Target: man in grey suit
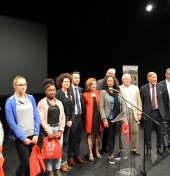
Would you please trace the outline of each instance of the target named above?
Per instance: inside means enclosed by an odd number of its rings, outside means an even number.
[[[157,153],[161,155],[162,157],[164,154],[164,153],[162,149],[162,123],[165,118],[165,111],[164,111],[166,104],[166,95],[164,87],[162,84],[158,84],[157,81],[157,74],[154,72],[150,72],[147,74],[147,78],[149,83],[141,87],[140,92],[142,103],[143,111],[153,119],[159,123],[159,125],[157,124],[149,118],[147,117],[145,117],[147,121],[146,122],[145,134],[146,150],[146,154],[149,158],[151,156],[151,152],[152,144],[151,136],[153,128],[155,127],[157,139]]]
[[[168,147],[169,146],[170,148],[170,68],[167,68],[166,71],[165,75],[166,79],[160,82],[159,83],[163,85],[165,89],[166,95],[166,101],[165,114],[165,118],[163,124],[163,144],[164,148],[163,146],[164,151],[170,153],[170,151]]]
[[[135,85],[131,85],[131,78],[130,74],[125,74],[122,76],[122,80],[123,84],[120,86],[120,92],[122,97],[124,97],[121,100],[121,110],[124,110],[129,108],[132,109],[132,114],[130,115],[131,127],[132,131],[131,144],[131,152],[135,155],[140,156],[140,154],[137,149],[138,149],[138,121],[141,120],[141,113],[142,112],[138,111],[141,110],[142,110],[142,104],[140,96],[139,88]],[[120,149],[123,153],[124,148],[124,144],[122,143],[120,147]],[[139,110],[137,110],[130,104],[132,104],[137,107]],[[128,101],[125,101],[126,100]],[[129,102],[131,103],[128,103]]]
[[[101,151],[104,152],[108,153],[107,146],[107,136],[106,127],[103,132],[102,143],[102,147]],[[106,76],[110,75],[114,77],[116,73],[116,70],[113,68],[111,68],[107,70],[106,75]],[[101,79],[97,81],[96,89],[98,90],[102,90],[103,82],[104,79]]]

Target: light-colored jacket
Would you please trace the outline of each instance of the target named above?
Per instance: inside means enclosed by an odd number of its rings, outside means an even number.
[[[132,104],[138,108],[139,109],[138,111],[136,108],[132,107],[133,109],[133,114],[137,122],[138,120],[138,114],[141,114],[141,112],[139,110],[141,110],[142,110],[142,103],[140,95],[138,86],[134,85],[130,85],[129,89],[130,87],[131,97],[131,104]],[[125,87],[122,83],[122,85],[118,87],[120,87],[121,96],[127,100],[127,98],[125,92]],[[123,110],[127,109],[128,107],[128,102],[126,102],[126,101],[122,99],[121,108]]]
[[[110,112],[111,105],[110,102],[110,97],[106,90],[101,90],[100,95],[100,102],[99,103],[100,107],[100,111],[101,119],[107,118],[109,116]],[[119,97],[118,95],[118,100],[121,105],[121,102]]]
[[[52,134],[53,133],[50,128],[48,124],[48,119],[47,114],[48,116],[48,112],[49,104],[48,106],[46,97],[41,100],[39,102],[37,106],[39,118],[40,119],[40,123],[43,128],[47,134],[48,135]],[[60,109],[59,122],[59,130],[63,131],[62,132],[64,131],[65,123],[65,118],[64,109],[62,104],[61,101],[60,101],[56,99],[55,98],[56,104],[59,108]]]

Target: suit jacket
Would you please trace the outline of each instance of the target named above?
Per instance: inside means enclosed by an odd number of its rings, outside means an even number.
[[[96,89],[98,90],[102,90],[103,83],[104,79],[101,79],[97,81]]]
[[[110,112],[111,108],[110,110],[111,106],[110,101],[110,97],[106,90],[101,90],[100,95],[100,111],[101,119],[107,118],[109,116]],[[118,96],[119,105],[118,105],[119,107],[121,103],[119,98]]]
[[[144,112],[148,115],[149,115],[150,117],[152,108],[151,105],[151,99],[149,83],[141,87],[140,92],[142,102],[143,112]],[[163,120],[165,117],[165,113],[166,99],[166,95],[164,87],[162,84],[158,84],[157,82],[156,86],[156,90],[157,96],[156,94],[157,100],[158,108],[161,116]],[[146,119],[148,119],[147,116]]]
[[[141,114],[140,110],[139,112],[140,109],[142,112],[142,103],[139,91],[139,88],[138,87],[134,85],[130,85],[129,89],[130,87],[131,97],[131,103],[138,108],[139,110],[137,110],[137,109],[132,106],[133,110],[133,114],[137,122],[138,120],[138,114]],[[122,97],[126,99],[127,101],[127,97],[125,93],[125,87],[126,86],[122,85],[118,87],[120,87],[120,90]],[[121,109],[122,110],[124,110],[128,108],[128,102],[127,102],[123,99],[122,98]]]
[[[83,108],[83,104],[82,95],[84,91],[84,89],[80,87],[78,87],[78,89],[80,97],[81,108],[82,114],[82,118],[83,116],[83,111],[84,113]],[[71,85],[69,89],[68,88],[69,93],[72,97],[73,103],[75,108],[75,100],[76,102],[73,90],[73,88]],[[75,119],[75,115],[74,118],[73,116],[71,120],[74,124]]]
[[[167,87],[166,80],[164,80],[158,83],[164,85],[165,90],[166,94],[166,103],[165,112],[166,120],[169,120],[170,116],[169,118],[169,112],[170,114],[169,109],[169,101],[170,99]]]
[[[93,111],[93,99],[91,95],[91,92],[87,92],[83,93],[83,102],[85,113],[85,121],[84,125],[86,126],[84,126],[85,132],[90,133],[91,133],[92,127]],[[98,110],[98,114],[100,130],[101,132],[104,129],[102,120],[101,120],[99,107],[100,91],[96,90],[95,92],[94,90],[94,93],[96,97],[96,101]]]

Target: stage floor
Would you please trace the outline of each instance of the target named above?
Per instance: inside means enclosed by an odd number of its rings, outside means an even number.
[[[81,154],[80,156],[87,160],[87,164],[82,164],[76,163],[69,172],[62,172],[62,176],[70,176],[74,175],[79,176],[112,176],[110,175],[115,176],[118,170],[119,171],[120,169],[120,161],[118,161],[113,165],[109,164],[108,158],[108,154],[103,152],[102,159],[97,159],[96,157],[94,162],[90,162],[86,157],[87,153],[86,134],[83,132],[81,144]],[[145,166],[147,173],[148,176],[169,176],[170,174],[170,169],[169,165],[170,159],[170,155],[166,154],[163,157],[156,154],[156,138],[155,131],[153,131],[152,137],[153,139],[152,143],[153,143],[152,155],[150,158],[146,156],[145,162],[146,160]],[[19,159],[15,149],[14,142],[14,141],[8,138],[8,129],[9,128],[5,127],[5,132],[4,145],[3,155],[5,159],[4,168],[5,176],[15,176],[15,173],[17,168],[19,164]],[[136,176],[137,176],[141,175],[139,171],[143,171],[143,124],[139,125],[139,146],[138,150],[141,154],[141,156],[134,156],[132,157],[133,163],[133,167],[137,172]],[[118,136],[116,136],[115,153],[119,153],[118,146]],[[40,173],[39,176],[46,176],[48,172],[43,172],[45,173]],[[40,142],[39,140],[39,146],[40,144],[41,140]]]

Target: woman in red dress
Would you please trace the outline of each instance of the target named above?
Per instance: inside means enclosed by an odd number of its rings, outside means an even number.
[[[90,78],[86,81],[85,86],[85,93],[83,93],[83,98],[85,113],[85,121],[84,125],[85,131],[87,134],[87,142],[89,153],[89,160],[93,162],[94,160],[93,154],[92,151],[92,136],[94,132],[95,144],[95,150],[97,158],[101,158],[101,156],[99,152],[100,134],[100,132],[104,129],[103,124],[101,120],[99,107],[100,91],[96,90],[96,79],[94,78]]]

